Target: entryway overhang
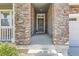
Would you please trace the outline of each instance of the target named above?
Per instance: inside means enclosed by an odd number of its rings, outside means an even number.
[[[0,3],[0,10],[5,9],[12,9],[13,8],[13,4],[11,3]]]
[[[40,12],[44,13],[47,12],[48,8],[50,4],[51,3],[33,3],[32,5],[34,6],[35,10],[37,13],[42,13]]]

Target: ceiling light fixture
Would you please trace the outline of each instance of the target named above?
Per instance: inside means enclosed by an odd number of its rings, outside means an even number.
[[[40,9],[41,12],[43,9]]]

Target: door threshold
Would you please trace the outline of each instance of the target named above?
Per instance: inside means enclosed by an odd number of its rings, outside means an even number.
[[[36,34],[45,34],[45,32],[36,32]]]
[[[35,32],[38,33],[46,33],[44,32]]]

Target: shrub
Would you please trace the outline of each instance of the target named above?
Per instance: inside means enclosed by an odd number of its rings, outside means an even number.
[[[2,44],[4,43],[0,44],[0,56],[16,56],[17,55],[17,51],[15,47],[14,47],[9,44]]]

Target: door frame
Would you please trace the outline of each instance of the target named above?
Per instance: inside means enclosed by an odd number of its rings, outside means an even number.
[[[45,13],[40,13],[36,15],[36,29],[37,31],[39,27],[38,24],[38,20],[39,18],[43,18],[44,20],[43,25],[44,23],[44,29],[43,27],[44,31],[42,32],[38,32],[38,31],[35,33],[45,33]]]

